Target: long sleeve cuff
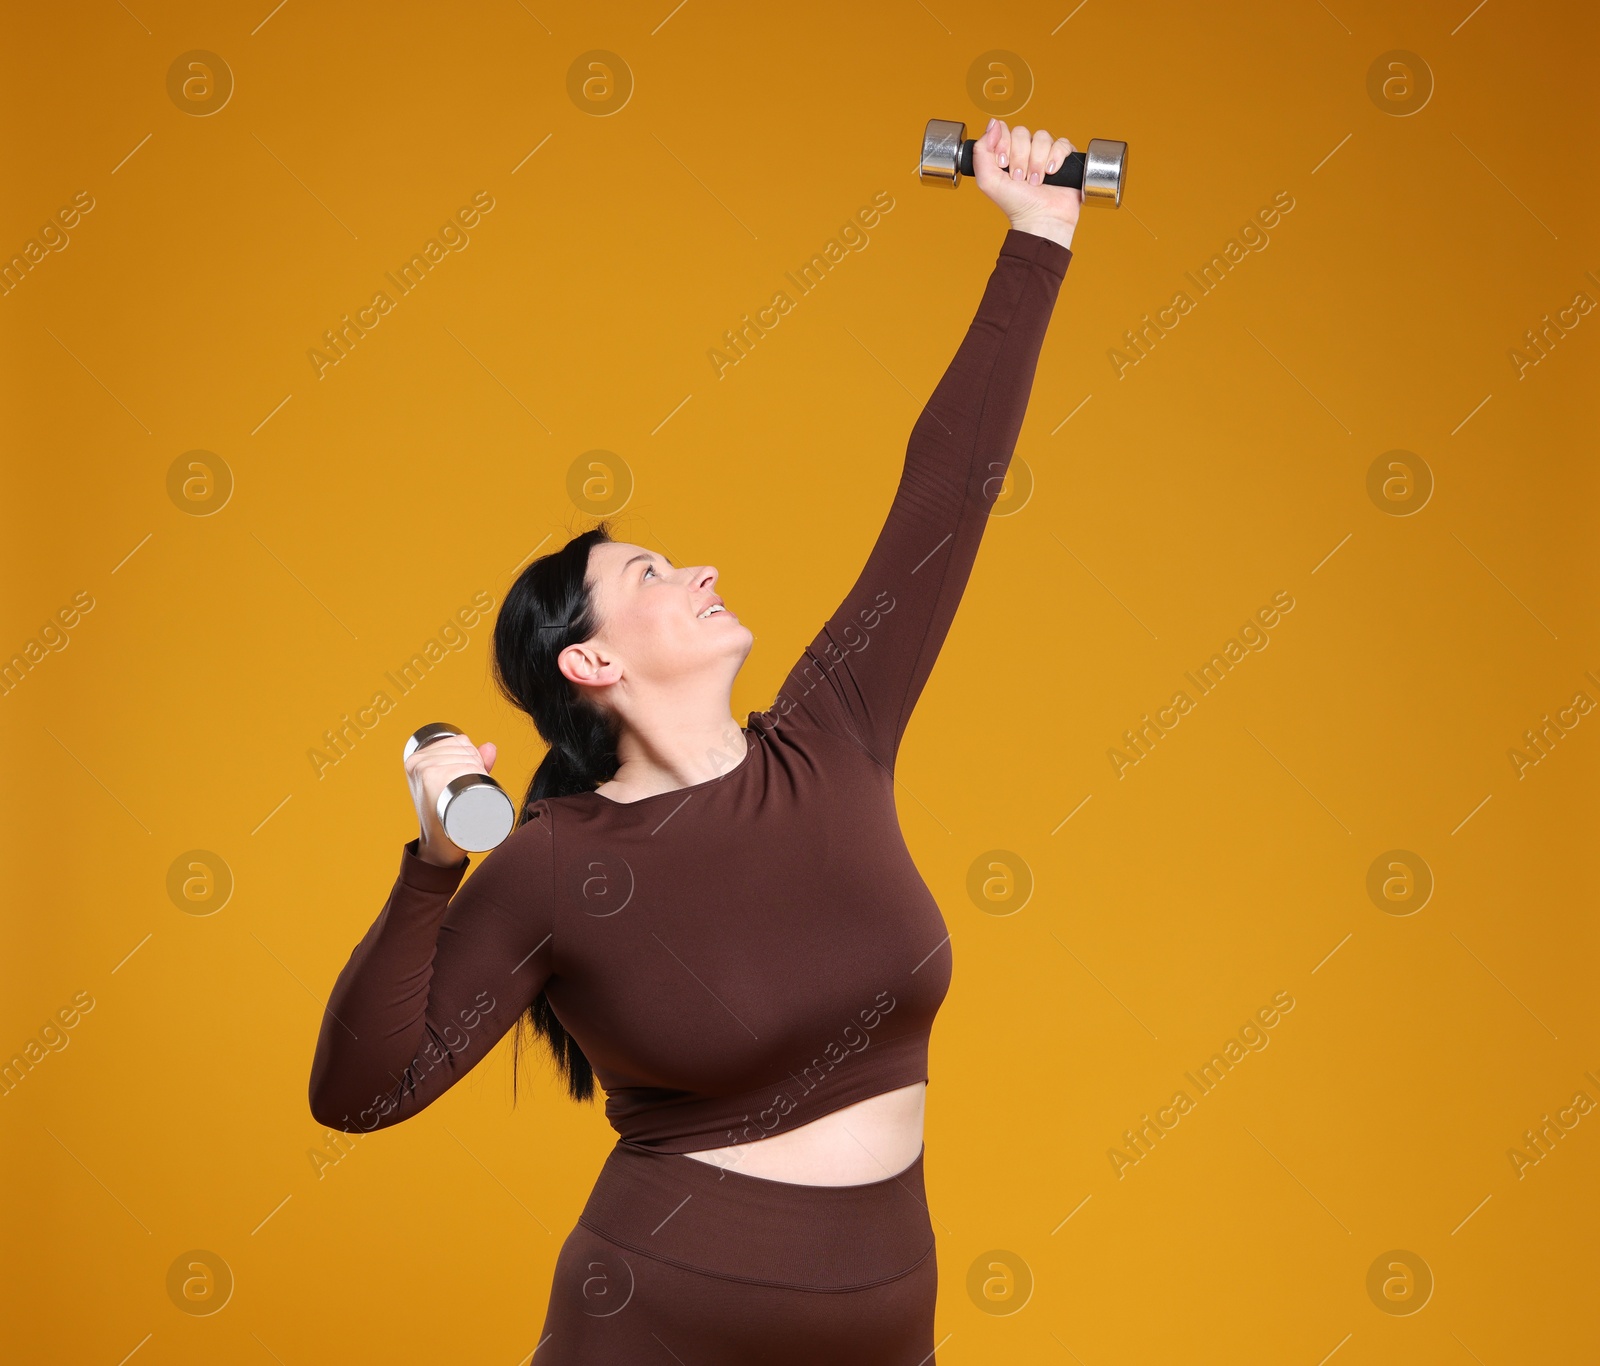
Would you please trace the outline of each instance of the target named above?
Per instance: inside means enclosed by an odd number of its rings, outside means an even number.
[[[1000,247],[1000,255],[1014,256],[1040,266],[1060,280],[1064,275],[1073,255],[1072,251],[1049,238],[1010,227]]]
[[[471,861],[466,857],[457,865],[443,867],[420,858],[419,850],[420,836],[414,838],[403,846],[398,877],[400,882],[415,890],[436,894],[453,894],[458,887]]]

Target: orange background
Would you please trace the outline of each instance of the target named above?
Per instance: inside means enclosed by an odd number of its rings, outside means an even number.
[[[911,423],[969,322],[1006,225],[975,187],[925,188],[912,169],[923,123],[1031,95],[1012,121],[1131,144],[1124,207],[1086,210],[1040,365],[1013,481],[901,755],[903,826],[954,935],[955,985],[934,1032],[926,1159],[940,1258],[942,1363],[1579,1361],[1594,1336],[1577,1303],[1595,1268],[1600,1112],[1580,1120],[1521,1174],[1508,1153],[1581,1090],[1600,1102],[1594,925],[1597,714],[1581,720],[1520,776],[1508,752],[1581,691],[1600,701],[1594,534],[1597,314],[1581,318],[1520,374],[1512,350],[1581,292],[1599,302],[1592,7],[1447,4],[814,6],[785,12],[715,5],[244,7],[134,1],[81,13],[31,6],[7,22],[5,258],[83,190],[95,206],[1,301],[7,460],[0,653],[11,658],[81,591],[95,604],[1,701],[11,861],[0,1053],[11,1058],[82,991],[95,1002],[0,1099],[10,1338],[34,1362],[526,1361],[538,1338],[554,1259],[613,1138],[598,1111],[567,1103],[543,1071],[511,1110],[508,1044],[415,1122],[332,1149],[304,1098],[322,1002],[415,831],[399,750],[416,725],[445,718],[502,747],[497,774],[520,793],[541,747],[488,684],[489,620],[320,779],[307,753],[480,590],[498,604],[517,566],[593,520],[569,499],[569,470],[598,448],[633,480],[618,532],[684,561],[709,560],[759,639],[735,693],[735,715],[767,707],[792,660],[853,579],[886,513]],[[706,353],[881,190],[895,206],[826,281],[719,380]],[[306,354],[480,190],[496,205],[436,271],[319,379]],[[1119,777],[1107,753],[1281,590],[1296,604],[1238,669]],[[1279,991],[1296,1002],[1238,1069],[1121,1174],[1108,1154]],[[1120,379],[1108,353],[1281,192],[1295,208]],[[626,105],[602,117],[567,92],[573,60],[596,48],[620,55],[635,83]],[[193,49],[221,57],[235,86],[207,116],[168,94],[168,68]],[[1398,48],[1420,56],[1434,87],[1420,110],[1367,87],[1373,61]],[[235,883],[220,909],[168,896],[169,868],[202,849]],[[1368,868],[1395,849],[1435,881],[1422,907],[1368,897]],[[1395,449],[1434,485],[1420,510],[1368,495],[1368,467]],[[192,450],[234,481],[220,509],[169,495],[169,469]],[[197,1249],[228,1269],[208,1288],[168,1294],[168,1268]],[[994,49],[1021,60],[986,96],[968,75]],[[1032,895],[968,896],[994,861]],[[1368,1293],[1398,1251],[1431,1276]]]

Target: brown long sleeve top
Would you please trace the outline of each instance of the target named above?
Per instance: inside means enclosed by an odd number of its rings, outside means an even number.
[[[926,1079],[929,1033],[952,976],[949,934],[936,902],[915,868],[899,828],[892,777],[901,736],[952,622],[1019,434],[1046,328],[1072,252],[1055,241],[1008,229],[972,324],[914,427],[889,515],[856,582],[790,671],[771,709],[749,715],[744,758],[718,778],[622,804],[593,791],[542,801],[462,886],[467,860],[450,869],[424,862],[409,841],[384,907],[337,976],[322,1024],[310,1078],[311,1113],[322,1123],[352,1132],[391,1126],[426,1107],[476,1065],[541,991],[594,1067],[610,1122],[624,1140],[667,1153],[698,1151],[785,1132],[859,1100]]]

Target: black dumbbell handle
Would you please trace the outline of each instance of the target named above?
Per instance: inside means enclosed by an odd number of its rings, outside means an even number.
[[[1064,186],[1081,190],[1083,182],[1085,158],[1082,151],[1074,151],[1067,156],[1061,166],[1043,177],[1042,183],[1054,186]],[[966,139],[961,146],[959,156],[959,168],[961,175],[973,177],[973,157],[974,139]]]

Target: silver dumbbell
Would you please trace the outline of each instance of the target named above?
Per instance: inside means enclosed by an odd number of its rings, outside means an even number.
[[[445,833],[454,844],[467,852],[482,852],[496,847],[507,838],[515,824],[515,805],[510,797],[491,776],[485,773],[469,772],[458,776],[445,785],[438,796],[436,811]],[[420,728],[404,743],[403,758],[407,760],[419,749],[447,736],[464,734],[458,728],[446,723],[431,723]]]
[[[1119,208],[1126,176],[1127,143],[1092,138],[1084,151],[1073,151],[1055,171],[1043,177],[1043,183],[1079,189],[1084,203]],[[966,138],[965,123],[935,119],[927,122],[918,167],[922,182],[957,187],[962,176],[973,176],[973,140]]]

